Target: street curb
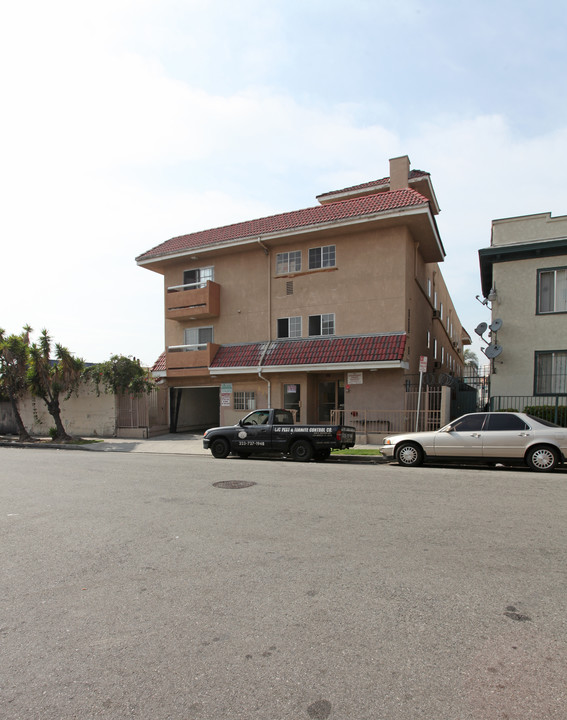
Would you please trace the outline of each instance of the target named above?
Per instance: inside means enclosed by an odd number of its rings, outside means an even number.
[[[122,448],[118,445],[110,447],[100,447],[104,442],[83,445],[77,444],[59,444],[48,442],[28,443],[24,443],[17,441],[10,441],[0,440],[0,447],[4,447],[24,449],[74,450],[79,451],[110,453],[143,454],[187,456],[197,457],[201,456],[213,458],[207,453],[183,452],[161,452],[158,450],[141,453],[132,453],[132,450],[128,448]],[[383,456],[371,456],[367,455],[357,456],[332,456],[324,462],[331,462],[335,464],[382,464],[388,462]]]

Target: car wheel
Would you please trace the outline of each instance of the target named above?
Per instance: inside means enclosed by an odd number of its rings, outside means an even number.
[[[316,462],[322,462],[326,460],[330,457],[331,453],[331,449],[326,449],[324,450],[320,450],[315,452],[314,454],[314,458]]]
[[[557,466],[558,460],[557,452],[551,447],[542,445],[530,449],[526,456],[526,463],[532,470],[542,472],[549,472]]]
[[[295,461],[301,461],[306,462],[310,461],[314,453],[312,445],[308,441],[304,440],[298,440],[292,444],[290,452],[292,457]]]
[[[230,447],[226,439],[222,438],[218,438],[213,440],[210,446],[211,452],[214,457],[222,459],[227,457],[230,452]]]
[[[423,452],[419,446],[410,442],[405,442],[400,444],[396,451],[396,458],[399,464],[406,467],[412,467],[421,465],[423,462]]]

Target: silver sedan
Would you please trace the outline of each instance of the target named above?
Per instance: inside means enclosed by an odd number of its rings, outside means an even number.
[[[425,461],[458,461],[463,460],[492,464],[496,463],[511,464],[524,463],[533,470],[547,473],[564,461],[567,453],[567,429],[528,414],[511,412],[479,412],[462,416],[437,431],[399,434],[386,437],[380,449],[383,455],[407,467],[420,465]]]

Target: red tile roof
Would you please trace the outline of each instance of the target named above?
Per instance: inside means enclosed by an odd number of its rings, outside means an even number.
[[[380,179],[340,189],[340,190],[331,191],[318,195],[316,199],[347,193],[378,187],[389,187],[390,181],[390,177],[388,176]],[[408,176],[408,180],[414,180],[416,179],[430,176],[430,173],[415,169],[417,170],[411,170]]]
[[[173,238],[164,242],[136,258],[138,262],[149,260],[167,255],[223,243],[256,238],[260,236],[293,230],[314,225],[330,223],[392,211],[408,207],[427,206],[429,201],[424,195],[410,188],[359,197],[258,219],[198,232]]]
[[[158,358],[151,369],[151,372],[162,372],[166,370],[166,354],[164,351]]]
[[[246,368],[254,369],[260,365],[264,368],[272,368],[280,366],[397,361],[403,360],[406,341],[405,333],[361,336],[276,340],[269,343],[262,342],[220,346],[211,365],[211,369]]]

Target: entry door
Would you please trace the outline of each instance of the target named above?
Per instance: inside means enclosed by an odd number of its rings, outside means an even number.
[[[284,409],[296,411],[296,423],[300,423],[300,394],[301,386],[298,384],[284,384]]]
[[[318,422],[323,423],[330,423],[331,410],[340,409],[344,409],[344,379],[338,380],[319,381],[318,404]]]

